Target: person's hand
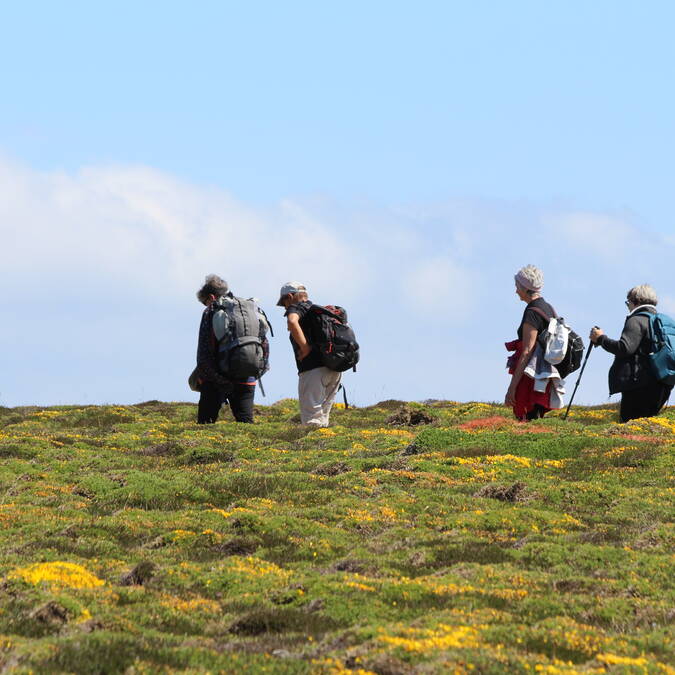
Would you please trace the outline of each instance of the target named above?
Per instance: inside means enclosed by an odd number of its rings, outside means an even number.
[[[311,346],[307,343],[303,344],[305,345],[300,345],[298,351],[298,360],[301,361],[309,355],[311,351]]]
[[[590,333],[589,338],[590,339],[592,343],[597,344],[598,341],[601,336],[604,335],[604,331],[601,328],[597,327],[593,327]]]

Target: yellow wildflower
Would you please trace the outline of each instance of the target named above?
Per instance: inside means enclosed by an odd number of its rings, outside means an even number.
[[[89,572],[83,567],[74,563],[62,562],[49,562],[47,563],[37,563],[24,568],[19,568],[13,571],[7,577],[11,579],[19,579],[34,585],[45,583],[53,590],[57,590],[66,587],[80,589],[89,589],[104,585],[106,583]]]

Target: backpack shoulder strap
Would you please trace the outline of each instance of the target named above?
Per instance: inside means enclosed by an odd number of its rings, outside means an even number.
[[[270,331],[271,336],[274,337],[274,333],[273,328],[264,310],[258,306],[257,308],[259,313],[263,316],[266,323]]]
[[[533,311],[534,311],[548,321],[552,318],[557,318],[557,315],[554,309],[554,313],[553,316],[548,316],[548,314],[541,309],[537,307],[530,307],[526,309],[529,309]]]
[[[639,312],[632,314],[630,318],[640,316],[644,316],[648,318],[649,331],[653,334],[654,324],[656,320],[659,315],[657,313],[645,312]]]
[[[658,314],[645,311],[632,314],[629,318],[639,316],[645,316],[648,320],[648,330],[647,337],[650,343],[649,350],[651,352],[657,351],[659,342],[655,328],[655,324]],[[642,341],[638,350],[642,350],[644,349]]]

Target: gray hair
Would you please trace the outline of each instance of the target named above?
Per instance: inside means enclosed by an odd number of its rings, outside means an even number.
[[[196,295],[199,302],[203,304],[208,299],[210,295],[214,295],[217,298],[221,297],[229,291],[229,287],[226,281],[225,281],[216,274],[210,274],[205,277],[205,282],[201,288],[197,291]]]
[[[643,284],[634,287],[628,291],[627,298],[629,302],[637,306],[648,304],[653,305],[657,305],[658,301],[657,295],[655,290],[651,285]]]
[[[540,292],[542,290],[544,283],[544,279],[543,272],[535,266],[530,264],[520,269],[514,277],[517,284],[526,291],[531,294]]]

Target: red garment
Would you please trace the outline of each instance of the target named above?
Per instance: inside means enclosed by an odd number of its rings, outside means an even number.
[[[542,406],[546,413],[552,409],[550,402],[551,382],[549,382],[545,392],[538,392],[534,390],[534,379],[524,373],[518,384],[515,395],[515,403],[513,406],[513,411],[516,418],[523,421],[527,420],[527,414],[533,410],[536,405]],[[507,365],[509,374],[513,374],[522,353],[522,341],[518,340],[514,340],[505,344],[507,351],[515,351],[515,353],[508,358]]]

